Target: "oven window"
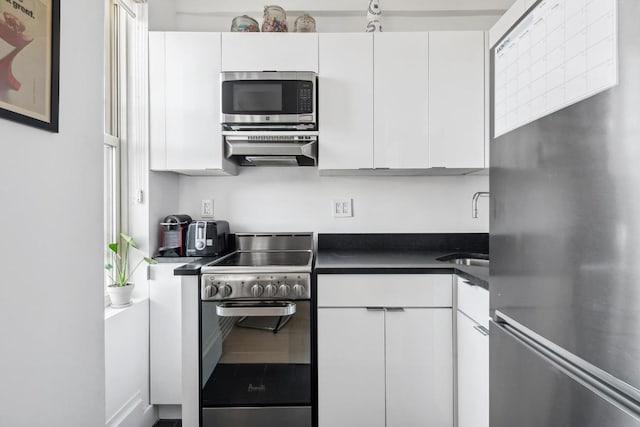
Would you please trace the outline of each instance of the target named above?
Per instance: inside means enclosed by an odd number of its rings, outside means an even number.
[[[202,407],[255,406],[282,406],[311,405],[311,347],[310,308],[309,301],[295,301],[296,313],[291,316],[276,317],[272,316],[222,317],[215,314],[216,302],[202,302]]]
[[[233,87],[233,110],[238,113],[251,112],[261,112],[265,111],[278,112],[283,110],[282,84],[274,83],[235,83]]]

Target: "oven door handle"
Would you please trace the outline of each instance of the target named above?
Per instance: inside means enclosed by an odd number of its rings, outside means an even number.
[[[247,317],[270,316],[289,316],[296,313],[296,304],[292,302],[259,302],[255,303],[249,302],[224,302],[216,305],[216,315],[223,317]]]

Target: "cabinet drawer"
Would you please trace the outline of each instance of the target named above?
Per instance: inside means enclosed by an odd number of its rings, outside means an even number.
[[[318,307],[452,307],[452,292],[453,276],[445,274],[345,274],[334,274],[328,275],[318,274]]]
[[[489,291],[479,286],[470,284],[466,279],[456,276],[457,286],[457,297],[458,309],[464,313],[476,322],[484,327],[489,328],[489,315],[490,311],[489,296]]]

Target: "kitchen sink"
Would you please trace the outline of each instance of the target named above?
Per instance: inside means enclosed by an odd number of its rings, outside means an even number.
[[[489,267],[489,257],[487,254],[465,253],[456,253],[437,258],[438,261],[451,263],[452,264],[471,266]]]

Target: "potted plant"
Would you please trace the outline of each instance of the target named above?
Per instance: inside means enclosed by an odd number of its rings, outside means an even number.
[[[131,304],[131,296],[134,286],[129,280],[138,267],[144,262],[151,264],[157,264],[157,261],[145,256],[131,269],[129,267],[129,248],[138,249],[137,245],[131,236],[121,233],[118,242],[109,243],[108,248],[113,252],[114,264],[108,263],[104,267],[109,273],[112,284],[107,287],[107,291],[111,301],[111,306],[117,308],[125,307]]]

